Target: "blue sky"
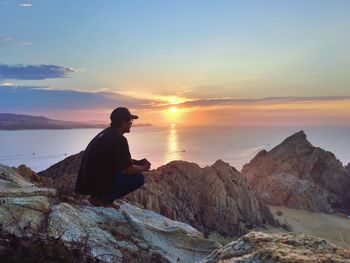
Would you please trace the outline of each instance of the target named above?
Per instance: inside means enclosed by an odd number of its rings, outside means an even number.
[[[350,1],[164,1],[66,0],[0,0],[0,63],[3,67],[20,73],[23,68],[39,70],[38,74],[47,74],[42,70],[55,66],[66,74],[28,79],[24,76],[15,78],[0,71],[0,86],[44,87],[48,89],[64,89],[85,92],[108,91],[142,101],[147,98],[148,104],[171,101],[167,99],[177,97],[179,102],[218,98],[249,99],[268,97],[313,96],[350,96],[350,15]],[[28,108],[36,103],[36,96],[28,102]]]

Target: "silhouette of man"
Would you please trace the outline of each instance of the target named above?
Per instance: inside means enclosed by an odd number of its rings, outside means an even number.
[[[138,119],[138,115],[132,115],[128,109],[124,107],[118,107],[112,111],[110,118],[111,120],[110,127],[106,128],[94,137],[87,147],[83,155],[80,165],[75,187],[75,192],[80,194],[91,195],[89,202],[96,206],[103,206],[118,209],[118,205],[113,203],[114,200],[119,199],[141,187],[144,183],[144,176],[141,172],[150,170],[151,163],[147,159],[137,160],[132,159],[130,153],[127,139],[122,134],[129,132],[134,119]]]

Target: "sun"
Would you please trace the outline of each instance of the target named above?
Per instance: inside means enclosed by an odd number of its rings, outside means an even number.
[[[182,120],[183,110],[180,108],[174,105],[168,105],[170,106],[163,110],[164,114],[164,115],[166,119],[166,122],[171,123],[178,123]]]
[[[173,106],[169,109],[171,113],[176,114],[178,110],[176,106]]]

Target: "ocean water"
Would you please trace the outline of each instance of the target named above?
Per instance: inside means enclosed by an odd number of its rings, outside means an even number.
[[[210,127],[180,128],[173,125],[166,128],[154,127],[133,127],[130,133],[124,134],[128,138],[131,154],[134,159],[147,158],[152,164],[152,168],[156,168],[173,160],[183,160],[197,163],[202,167],[213,164],[216,160],[221,159],[240,171],[244,164],[248,162],[262,149],[270,150],[289,136],[301,130],[305,132],[309,141],[314,145],[334,153],[343,164],[350,163],[350,126],[267,127]],[[24,164],[30,167],[37,172],[41,171],[71,155],[84,150],[90,141],[101,129],[69,129],[65,130],[32,130],[10,131],[0,131],[0,163],[12,166]]]

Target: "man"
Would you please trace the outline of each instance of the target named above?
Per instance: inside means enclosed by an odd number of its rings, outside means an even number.
[[[138,160],[132,160],[127,140],[122,134],[129,132],[134,119],[138,119],[138,116],[132,115],[128,109],[124,107],[117,107],[110,115],[111,122],[109,127],[97,134],[88,145],[83,155],[80,165],[75,187],[76,193],[90,195],[89,202],[96,206],[103,206],[117,209],[120,207],[112,202],[141,187],[144,183],[143,171],[149,171],[151,164],[146,159]]]

